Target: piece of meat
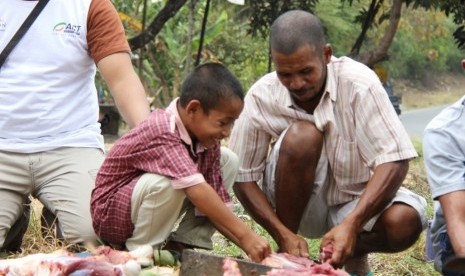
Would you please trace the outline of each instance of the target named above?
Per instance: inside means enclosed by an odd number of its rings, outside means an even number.
[[[331,259],[334,249],[332,244],[329,244],[321,248],[320,255],[320,261],[323,263]]]
[[[325,275],[336,276],[349,276],[349,274],[344,271],[339,269],[335,269],[328,263],[320,264],[309,259],[308,258],[298,257],[285,253],[274,253],[267,257],[261,263],[269,266],[276,267],[267,273],[268,276],[313,276]],[[332,250],[332,246],[331,248],[327,248],[327,250]]]
[[[348,276],[351,275],[344,271],[339,269],[335,269],[330,265],[328,263],[320,264],[315,263],[312,267],[299,268],[291,269],[273,269],[266,274],[268,276]]]
[[[0,275],[17,275],[26,276],[39,275],[38,272],[43,271],[42,275],[57,275],[57,268],[47,268],[48,264],[52,261],[49,260],[55,260],[65,264],[72,261],[72,254],[64,250],[58,250],[54,252],[47,254],[41,253],[29,255],[21,258],[12,259],[0,260]],[[44,272],[49,271],[48,274]]]
[[[98,275],[119,276],[123,275],[130,276],[138,276],[141,270],[141,265],[136,261],[143,257],[142,254],[153,254],[153,249],[135,252],[117,251],[105,246],[101,246],[92,252],[92,254],[84,257],[80,257],[65,250],[60,250],[47,254],[40,253],[14,259],[0,260],[0,276],[6,275],[11,276],[32,276],[37,275],[60,276],[68,275],[75,276],[91,276]]]
[[[225,258],[223,261],[223,276],[242,276],[242,275],[238,266],[238,263],[234,260],[230,258]]]
[[[90,276],[97,275],[109,275],[120,276],[124,275],[121,269],[108,262],[102,260],[102,259],[97,258],[93,257],[88,257],[77,260],[73,262],[62,268],[63,275],[68,275],[80,272]]]
[[[311,259],[301,257],[297,257],[287,253],[272,253],[271,255],[266,258],[261,262],[262,264],[277,268],[295,268],[310,267],[314,265],[314,261],[310,260]]]

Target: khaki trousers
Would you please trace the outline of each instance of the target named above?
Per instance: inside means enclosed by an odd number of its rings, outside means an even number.
[[[72,243],[92,242],[97,239],[92,226],[90,211],[90,196],[95,182],[95,178],[104,158],[104,154],[101,150],[92,148],[61,148],[53,150],[29,154],[0,151],[0,198],[1,202],[0,215],[0,249],[8,249],[9,245],[4,243],[8,235],[7,243],[12,239],[10,232],[21,234],[17,227],[27,227],[28,220],[23,215],[27,210],[29,202],[29,194],[36,198],[50,211],[56,216],[64,239]]]
[[[172,240],[199,247],[208,249],[212,249],[212,245],[211,236],[217,231],[206,216],[195,216],[195,207],[187,200],[183,190],[176,190],[172,187],[169,179],[160,175],[146,173],[136,183],[132,196],[131,203],[131,218],[135,228],[133,234],[126,242],[126,249],[133,250],[140,246],[148,244],[154,247],[161,247],[168,237]],[[222,146],[220,166],[224,184],[227,190],[230,191],[234,182],[238,168],[238,158],[232,151]],[[181,220],[176,230],[172,232],[177,222],[181,217]]]

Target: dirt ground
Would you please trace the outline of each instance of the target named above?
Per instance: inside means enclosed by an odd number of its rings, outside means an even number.
[[[397,79],[393,80],[393,85],[399,93],[403,94],[410,93],[418,94],[425,93],[435,93],[453,90],[462,88],[465,92],[465,74],[449,74],[447,75],[437,76],[431,77],[431,79],[427,81],[422,82],[420,81],[416,82],[416,81]]]
[[[433,106],[437,106],[454,102],[464,95],[465,95],[465,74],[452,74],[448,75],[438,76],[431,77],[431,80],[424,82],[415,82],[408,80],[403,80],[401,79],[392,81],[394,93],[398,95],[402,96],[402,106],[404,110],[408,110]]]

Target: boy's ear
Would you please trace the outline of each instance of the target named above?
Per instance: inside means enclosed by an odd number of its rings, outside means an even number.
[[[202,109],[199,101],[197,100],[191,100],[187,105],[185,109],[187,114],[189,115],[193,115],[197,114],[197,113],[202,111]]]

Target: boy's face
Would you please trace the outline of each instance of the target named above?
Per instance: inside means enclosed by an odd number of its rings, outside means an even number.
[[[213,109],[209,111],[208,115],[204,112],[199,103],[193,107],[196,110],[190,110],[194,112],[188,112],[190,115],[190,123],[186,126],[193,139],[199,142],[207,148],[209,148],[219,143],[223,139],[230,135],[234,122],[239,116],[243,108],[243,101],[237,97],[233,97],[222,101]],[[189,107],[192,102],[188,105]]]

